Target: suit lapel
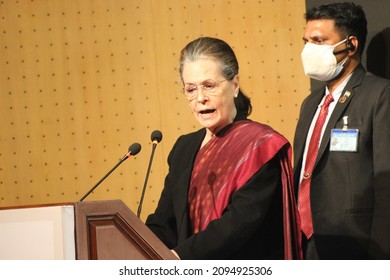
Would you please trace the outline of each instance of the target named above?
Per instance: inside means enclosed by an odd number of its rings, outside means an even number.
[[[326,127],[323,136],[319,149],[317,158],[316,165],[327,149],[330,141],[331,130],[336,127],[336,123],[341,119],[343,114],[353,98],[356,94],[354,88],[359,86],[365,74],[364,68],[360,65],[355,71],[352,75],[351,79],[349,80],[342,93],[340,99],[336,101],[337,103],[334,109]]]
[[[313,118],[320,102],[323,97],[325,91],[326,90],[322,89],[315,92],[310,95],[306,100],[303,105],[302,113],[299,120],[297,127],[295,144],[294,148],[295,150],[294,154],[296,155],[296,162],[299,163],[302,161],[307,135]],[[297,136],[303,136],[300,138]]]

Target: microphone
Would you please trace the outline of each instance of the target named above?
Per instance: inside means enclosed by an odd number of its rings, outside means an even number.
[[[151,133],[152,146],[152,150],[147,171],[145,180],[143,188],[137,213],[137,217],[139,218],[140,217],[143,201],[146,189],[147,182],[149,177],[150,171],[155,150],[157,145],[162,139],[162,135],[161,131],[157,130],[156,130]]]
[[[332,54],[337,55],[338,55],[338,54],[350,51],[354,51],[355,50],[355,46],[351,43],[349,39],[348,39],[346,48],[335,52]]]
[[[352,45],[348,45],[346,48],[338,51],[333,52],[334,55],[337,55],[345,52],[352,51],[356,48]]]
[[[128,149],[128,153],[124,155],[114,167],[102,178],[78,201],[81,202],[92,192],[96,189],[98,185],[104,181],[117,167],[128,158],[132,156],[134,156],[139,153],[141,149],[141,145],[138,143],[133,143]]]

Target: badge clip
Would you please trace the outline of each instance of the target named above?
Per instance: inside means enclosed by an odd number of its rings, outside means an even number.
[[[348,130],[348,116],[344,116],[343,119],[343,126],[342,131],[345,132]]]

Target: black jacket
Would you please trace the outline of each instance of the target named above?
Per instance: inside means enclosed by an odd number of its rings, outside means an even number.
[[[390,259],[390,81],[379,78],[366,72],[361,65],[354,72],[344,89],[342,95],[349,90],[349,95],[345,102],[338,101],[325,130],[311,181],[311,203],[314,231],[314,238],[320,259]],[[305,99],[302,106],[294,140],[295,178],[295,187],[298,188],[299,179],[305,142],[311,120],[325,92],[323,89],[313,93]],[[343,116],[348,116],[349,129],[359,129],[358,152],[330,152],[329,148],[331,128],[343,128]]]
[[[281,169],[278,157],[276,156],[261,168],[246,184],[233,194],[230,202],[220,219],[213,220],[205,230],[192,236],[191,223],[188,210],[188,190],[194,161],[205,134],[205,128],[196,132],[179,137],[168,157],[169,172],[166,178],[163,191],[155,213],[150,215],[147,219],[146,224],[170,249],[174,249],[179,255],[181,259],[283,259],[283,230],[281,186],[280,176]]]

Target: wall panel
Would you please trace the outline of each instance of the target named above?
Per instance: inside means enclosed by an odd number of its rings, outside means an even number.
[[[86,200],[122,199],[133,211],[137,210],[151,149],[150,133],[157,128],[163,132],[163,140],[157,148],[147,189],[142,218],[155,209],[167,170],[166,158],[178,135],[200,128],[192,116],[187,103],[180,93],[181,86],[177,69],[180,50],[191,40],[201,36],[217,36],[227,41],[235,50],[240,62],[240,77],[242,88],[252,99],[254,110],[252,119],[269,124],[292,140],[300,103],[309,90],[309,81],[304,77],[299,57],[302,45],[304,2],[280,0],[247,1],[117,0],[113,1],[95,0],[50,1],[42,0],[19,1],[3,0],[0,4],[0,107],[2,114],[0,121],[0,206],[76,201],[104,175],[126,152],[130,143],[139,142],[143,147],[141,153],[125,162]]]

